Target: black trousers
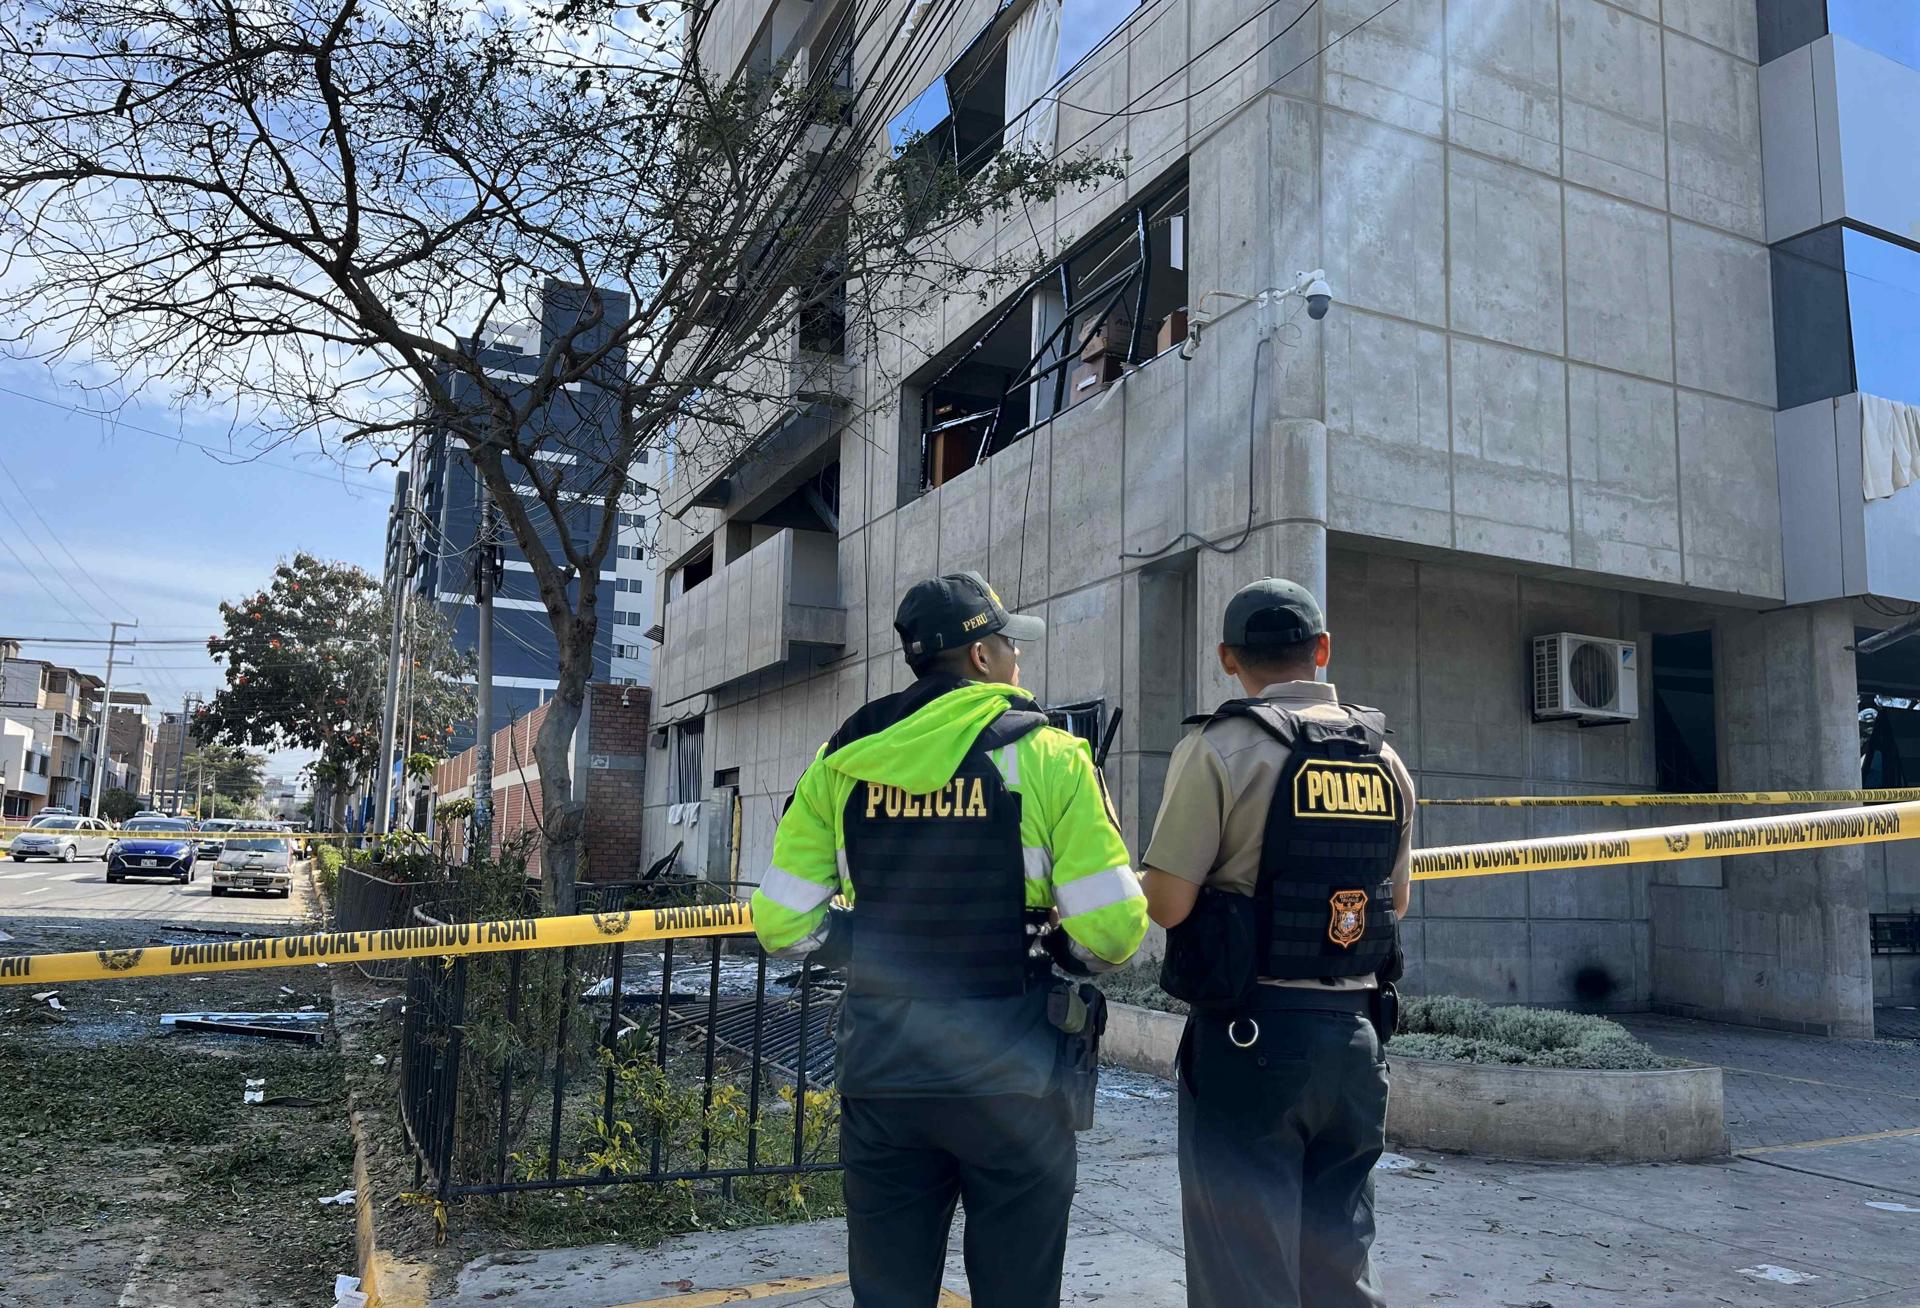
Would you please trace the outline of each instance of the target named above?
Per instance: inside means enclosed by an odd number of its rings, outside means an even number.
[[[1068,1219],[1077,1173],[1076,1143],[1064,1097],[1056,1092],[1042,1097],[845,1098],[842,1105],[841,1146],[849,1238],[850,1277],[856,1308],[935,1308],[956,1201],[965,1204],[964,1257],[975,1308],[1055,1308],[1059,1301]]]
[[[1364,1012],[1364,993],[1323,998],[1309,991],[1258,1000],[1261,1009],[1233,1021],[1213,1013],[1191,1017],[1181,1047],[1178,1145],[1189,1308],[1379,1308],[1385,1301],[1370,1260],[1374,1223],[1372,1168],[1383,1150],[1388,1078],[1381,1046]]]

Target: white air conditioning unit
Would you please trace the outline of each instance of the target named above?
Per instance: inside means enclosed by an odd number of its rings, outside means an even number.
[[[1532,649],[1533,720],[1576,719],[1583,723],[1625,722],[1638,718],[1638,665],[1634,642],[1564,632],[1534,637]]]

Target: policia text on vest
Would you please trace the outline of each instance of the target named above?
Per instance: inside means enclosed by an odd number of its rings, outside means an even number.
[[[800,779],[752,907],[757,934],[769,951],[810,955],[848,969],[836,1043],[851,1286],[859,1308],[933,1308],[939,1294],[949,1226],[957,1204],[967,1205],[966,1258],[972,1301],[981,1308],[1049,1308],[1057,1303],[1076,1168],[1075,1118],[1089,1116],[1104,1003],[1090,985],[1057,976],[1056,964],[1081,974],[1125,962],[1146,934],[1145,902],[1085,742],[1053,728],[1018,687],[1018,643],[1042,638],[1043,624],[1008,612],[977,574],[957,574],[914,585],[895,618],[915,684],[864,706],[841,726]]]
[[[1161,986],[1193,1006],[1179,1052],[1179,1150],[1189,1305],[1193,1308],[1358,1308],[1383,1302],[1371,1264],[1373,1164],[1383,1150],[1387,1076],[1382,1049],[1393,1028],[1400,961],[1397,909],[1407,902],[1414,796],[1408,771],[1387,744],[1383,714],[1340,702],[1333,686],[1314,679],[1332,649],[1317,600],[1296,584],[1269,578],[1234,595],[1223,621],[1220,665],[1247,693],[1199,719],[1170,762],[1162,806],[1143,860],[1154,917],[1169,929]]]

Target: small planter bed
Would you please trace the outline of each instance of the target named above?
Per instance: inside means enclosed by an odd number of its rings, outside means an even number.
[[[1592,1016],[1540,1009],[1497,1008],[1471,1000],[1443,996],[1408,1000],[1389,1052],[1392,1075],[1387,1135],[1400,1146],[1508,1158],[1617,1162],[1674,1161],[1722,1156],[1727,1152],[1720,1068],[1687,1064],[1660,1056],[1615,1022]],[[1130,969],[1105,986],[1113,1002],[1102,1056],[1116,1065],[1169,1078],[1185,1017]]]

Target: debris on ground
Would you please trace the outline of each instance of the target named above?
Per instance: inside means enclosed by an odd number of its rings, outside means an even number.
[[[37,993],[32,996],[33,1001],[45,1003],[52,1011],[66,1011],[65,1007],[57,997],[59,991],[46,991]]]
[[[368,1295],[359,1289],[360,1277],[341,1274],[335,1277],[334,1291],[336,1308],[365,1308],[368,1302]]]
[[[1912,1206],[1903,1203],[1888,1201],[1866,1201],[1865,1207],[1887,1212],[1909,1214],[1920,1214],[1920,1207]]]
[[[320,1197],[317,1201],[322,1205],[345,1205],[353,1203],[357,1193],[355,1189],[349,1188],[332,1195]]]
[[[1790,1285],[1806,1284],[1821,1278],[1814,1274],[1801,1272],[1771,1264],[1762,1263],[1755,1266],[1738,1269],[1738,1274],[1769,1282]]]
[[[161,1024],[177,1031],[245,1035],[318,1044],[325,1037],[321,1026],[328,1018],[328,1013],[302,1010],[298,1012],[169,1013],[161,1015]]]

